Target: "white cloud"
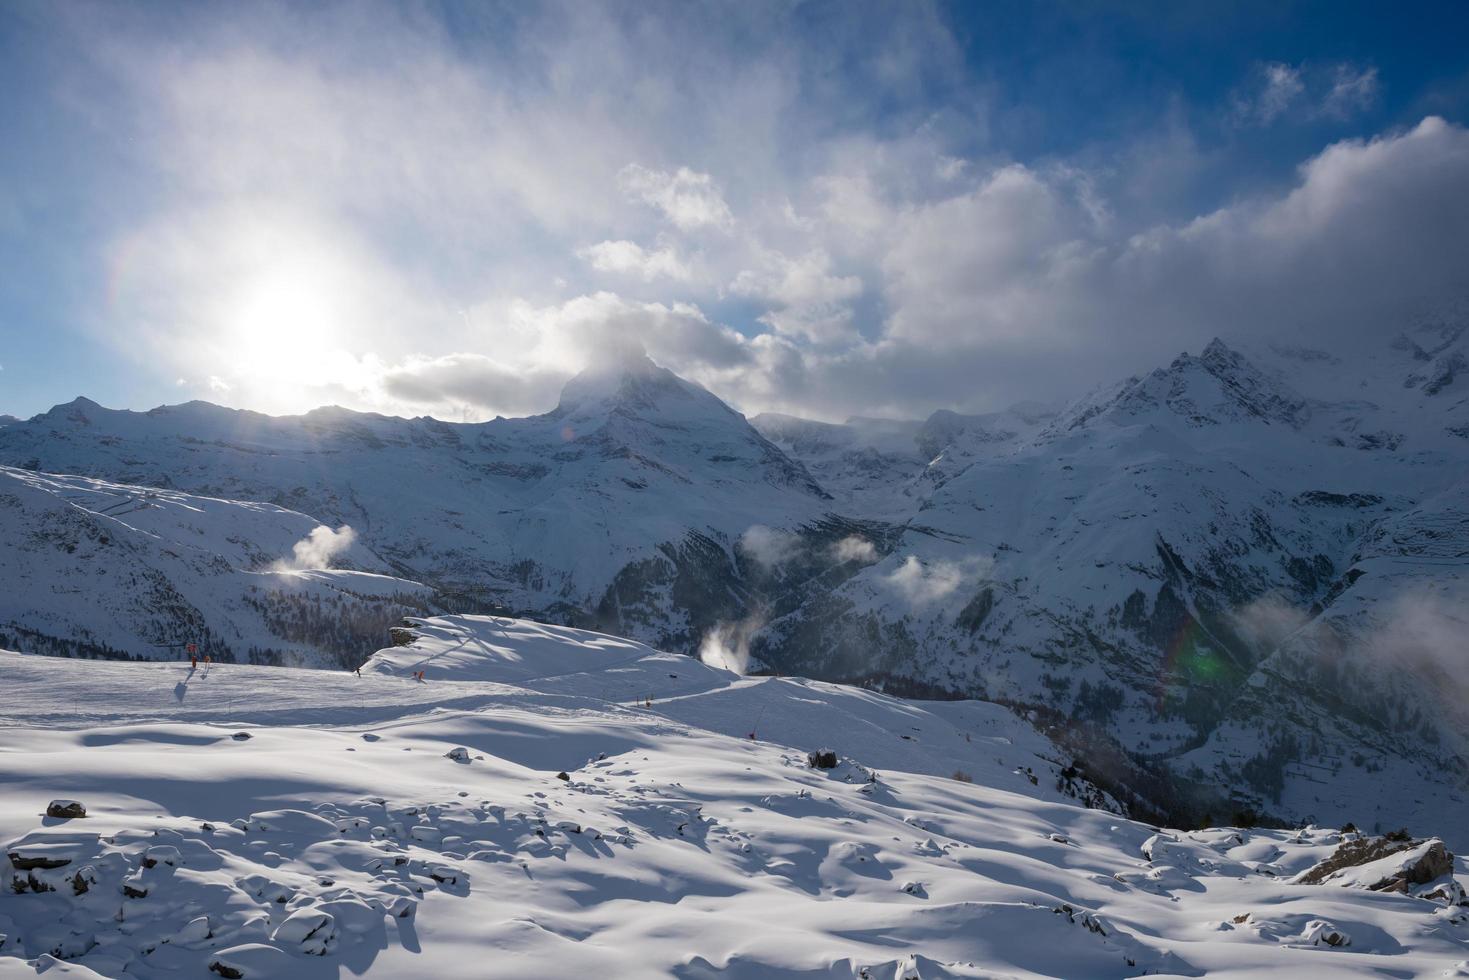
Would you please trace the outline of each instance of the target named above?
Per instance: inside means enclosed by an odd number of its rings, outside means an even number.
[[[740,271],[729,285],[732,294],[773,302],[777,306],[763,315],[760,320],[783,334],[819,343],[831,343],[855,337],[850,303],[863,292],[863,282],[858,276],[836,276],[831,273],[832,260],[825,250],[818,248],[793,258],[771,249],[759,254],[757,267]]]
[[[1372,107],[1376,103],[1380,88],[1378,72],[1375,67],[1358,68],[1348,64],[1335,66],[1330,89],[1322,102],[1322,113],[1339,118],[1345,118]]]
[[[731,291],[739,295],[773,300],[789,307],[800,307],[836,303],[852,299],[862,293],[862,280],[855,276],[835,276],[831,274],[832,259],[824,250],[817,248],[794,258],[775,251],[767,251],[761,255],[759,268],[741,270],[730,284]]]
[[[1262,84],[1252,108],[1253,114],[1259,122],[1267,124],[1284,114],[1305,89],[1299,69],[1283,63],[1271,63],[1261,67]]]
[[[691,277],[691,270],[671,246],[663,246],[650,250],[628,240],[602,241],[582,250],[578,253],[599,271],[638,276],[648,283],[659,278],[686,280]]]
[[[1298,65],[1274,62],[1259,65],[1248,83],[1234,95],[1233,120],[1237,125],[1268,125],[1290,116],[1300,119],[1330,118],[1344,120],[1372,107],[1376,103],[1380,86],[1377,68],[1346,62],[1330,64],[1309,63]]]
[[[712,176],[682,166],[672,173],[646,168],[637,164],[629,164],[619,172],[619,183],[628,197],[659,209],[677,228],[687,230],[707,227],[726,228],[733,224],[733,216]]]

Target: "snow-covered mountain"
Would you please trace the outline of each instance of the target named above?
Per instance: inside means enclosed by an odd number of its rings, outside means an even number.
[[[1168,830],[1120,817],[1061,761],[1060,751],[1005,706],[971,701],[917,702],[810,680],[740,676],[616,637],[496,617],[450,617],[415,621],[396,646],[369,657],[360,674],[262,666],[75,662],[0,652],[9,697],[0,706],[9,750],[0,754],[0,871],[0,977],[265,978],[611,976],[878,978],[1464,975],[1467,867],[1437,839],[1366,837],[1349,828]]]
[[[33,651],[85,656],[179,658],[192,642],[199,657],[299,663],[346,656],[354,660],[406,611],[428,609],[431,589],[383,574],[387,566],[366,548],[355,544],[338,557],[357,565],[357,570],[286,567],[297,545],[319,526],[314,518],[270,504],[236,502],[78,477],[49,475],[0,466],[0,555],[0,641]]]
[[[1469,745],[1456,631],[1469,538],[1462,502],[1469,465],[1469,378],[1463,329],[1430,323],[1372,351],[1235,350],[1221,342],[1059,408],[1029,405],[981,417],[939,412],[922,423],[864,419],[833,425],[773,415],[747,421],[708,392],[640,359],[574,379],[551,414],[468,425],[325,410],[279,419],[197,403],[138,413],[107,410],[83,399],[0,430],[0,462],[35,474],[61,472],[233,501],[263,501],[302,515],[260,549],[277,554],[308,523],[354,527],[362,550],[346,566],[425,584],[435,608],[492,607],[628,636],[682,653],[706,650],[769,669],[927,694],[979,695],[1022,706],[1128,802],[1195,819],[1253,812],[1375,824],[1425,824],[1462,806]],[[11,626],[46,634],[64,620],[38,600],[12,614]],[[5,511],[16,535],[43,518],[40,504]],[[55,566],[59,580],[85,574],[80,561]],[[230,557],[230,566],[252,575],[259,567]]]

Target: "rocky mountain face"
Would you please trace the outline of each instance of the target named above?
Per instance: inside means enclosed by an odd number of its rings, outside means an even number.
[[[940,411],[923,422],[855,419],[841,426],[767,414],[747,421],[707,392],[642,359],[574,379],[551,414],[470,425],[323,410],[281,419],[194,403],[141,413],[109,411],[83,399],[0,430],[0,462],[30,474],[61,472],[231,501],[258,501],[298,514],[258,550],[282,555],[307,523],[349,524],[359,537],[345,564],[422,585],[435,609],[489,608],[626,635],[675,651],[708,653],[771,670],[880,685],[904,694],[985,696],[1017,705],[1072,744],[1097,779],[1199,819],[1254,812],[1384,824],[1437,818],[1462,799],[1469,742],[1454,631],[1469,544],[1464,478],[1469,460],[1469,388],[1463,331],[1433,324],[1365,354],[1277,348],[1241,352],[1221,343],[1058,408],[1030,404],[980,417]],[[64,635],[69,625],[32,592],[33,603],[3,615],[37,634]],[[7,533],[22,535],[48,512],[38,501],[6,508]],[[126,650],[142,625],[88,625],[95,640]],[[229,568],[251,571],[260,556],[224,556]],[[57,580],[82,573],[62,559]]]

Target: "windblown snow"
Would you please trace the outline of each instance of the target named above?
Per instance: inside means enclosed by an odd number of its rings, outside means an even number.
[[[1058,749],[1007,708],[979,701],[923,702],[794,677],[746,677],[612,636],[514,619],[465,616],[415,620],[355,673],[248,665],[80,661],[0,652],[7,697],[0,704],[0,824],[11,885],[0,898],[0,976],[137,977],[834,977],[1421,976],[1469,975],[1469,908],[1462,906],[1466,865],[1434,840],[1368,839],[1342,828],[1167,830],[1117,816],[1108,797],[1073,777]]]

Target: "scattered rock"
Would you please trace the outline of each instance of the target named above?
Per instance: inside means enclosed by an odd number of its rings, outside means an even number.
[[[44,852],[38,849],[26,854],[11,850],[7,855],[12,865],[18,870],[24,871],[35,870],[48,870],[63,867],[71,863],[71,858],[52,852]]]
[[[98,875],[94,867],[88,865],[78,870],[70,877],[74,894],[80,896],[90,890],[90,886],[96,883]]]
[[[46,816],[51,818],[68,819],[84,818],[87,814],[85,806],[78,800],[51,800],[46,809]]]
[[[1328,921],[1322,920],[1314,920],[1308,923],[1301,937],[1302,941],[1314,945],[1324,945],[1332,947],[1344,947],[1350,945],[1351,940],[1348,934],[1338,929]]]
[[[838,764],[838,759],[835,751],[827,748],[823,748],[808,754],[808,761],[811,768],[828,769],[834,769]]]
[[[177,848],[169,845],[161,845],[148,848],[142,859],[142,867],[152,869],[161,863],[169,867],[177,867],[181,862],[181,855]]]

